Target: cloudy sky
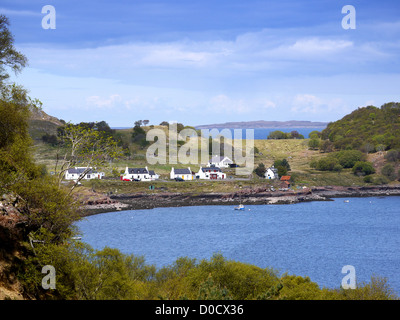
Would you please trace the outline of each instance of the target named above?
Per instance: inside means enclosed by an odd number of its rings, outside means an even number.
[[[130,127],[138,119],[149,119],[151,124],[158,124],[162,121],[177,121],[189,125],[258,120],[292,120],[335,121],[358,107],[369,105],[379,106],[386,102],[400,101],[400,2],[396,0],[373,1],[369,0],[185,0],[84,0],[37,1],[33,0],[1,0],[0,12],[9,18],[17,47],[29,59],[29,65],[14,80],[29,89],[31,96],[42,100],[44,112],[71,122],[106,120],[112,127]],[[56,11],[56,29],[42,29],[42,19],[47,15],[41,11],[44,5],[52,5]],[[341,20],[347,16],[341,9],[350,4],[355,8],[356,29],[344,29]]]

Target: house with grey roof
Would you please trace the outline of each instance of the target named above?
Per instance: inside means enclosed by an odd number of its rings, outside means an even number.
[[[213,180],[222,179],[226,179],[226,174],[222,172],[221,168],[212,166],[213,167],[200,167],[199,171],[196,175],[196,178],[201,179],[208,179]]]
[[[87,180],[94,179],[101,179],[105,176],[104,172],[99,172],[91,167],[76,167],[72,168],[69,168],[65,173],[64,178],[67,180],[74,180],[83,179]]]
[[[129,180],[150,181],[154,180],[158,178],[158,175],[155,174],[154,170],[149,170],[147,166],[144,168],[132,168],[126,167],[125,171],[121,178],[123,180]]]
[[[190,167],[182,169],[175,169],[173,166],[170,173],[170,179],[173,179],[180,178],[184,180],[193,180],[194,176],[194,175],[191,170]]]

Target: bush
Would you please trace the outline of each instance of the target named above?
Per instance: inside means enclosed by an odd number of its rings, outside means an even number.
[[[321,159],[317,162],[316,167],[317,170],[322,171],[333,171],[335,167],[335,166],[340,165],[337,159],[331,157],[328,157]]]
[[[371,175],[366,175],[363,180],[365,183],[372,183],[373,181],[373,179]]]
[[[352,170],[355,175],[363,176],[368,175],[375,173],[375,169],[373,167],[372,163],[363,161],[357,161],[353,167]]]
[[[397,162],[395,161],[400,160],[400,151],[398,150],[389,150],[385,156],[385,159],[390,162]]]
[[[334,155],[338,160],[340,165],[344,168],[353,168],[357,161],[362,161],[365,159],[364,155],[361,151],[355,150],[342,150]]]
[[[395,168],[390,164],[386,164],[382,169],[381,171],[382,175],[383,175],[389,179],[389,180],[394,181],[396,178]]]

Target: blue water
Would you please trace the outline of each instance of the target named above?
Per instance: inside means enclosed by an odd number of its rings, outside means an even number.
[[[256,140],[260,140],[267,139],[269,133],[277,130],[288,133],[292,131],[296,131],[301,134],[307,139],[309,135],[312,131],[319,131],[321,132],[326,127],[304,128],[305,127],[299,128],[293,128],[284,127],[280,128],[259,128],[253,129],[254,131],[254,139]],[[246,129],[240,129],[242,132],[242,138],[245,139],[246,137]],[[231,133],[231,134],[230,138],[234,138],[234,130],[236,129],[229,129]],[[125,127],[114,127],[111,129],[129,129],[131,128]],[[222,129],[218,129],[217,128],[218,132],[222,132]],[[216,137],[216,133],[211,136]]]
[[[148,264],[154,264],[158,267],[171,264],[179,257],[185,256],[200,259],[204,258],[208,259],[216,252],[222,253],[226,258],[249,263],[263,267],[272,267],[282,273],[286,272],[302,276],[308,276],[322,287],[338,288],[344,276],[341,272],[344,265],[351,265],[355,267],[358,283],[370,282],[371,276],[386,277],[391,287],[400,294],[400,209],[400,197],[370,198],[350,198],[346,204],[343,198],[328,202],[311,202],[288,205],[256,205],[246,206],[246,211],[233,210],[233,206],[210,206],[188,207],[113,212],[91,216],[79,222],[78,226],[82,233],[82,240],[96,249],[101,249],[106,246],[116,248],[127,254],[144,255]]]
[[[297,131],[298,133],[303,135],[305,139],[307,139],[312,131],[321,131],[326,128],[319,127],[313,128],[293,128],[283,127],[281,128],[261,128],[251,129],[254,130],[254,139],[256,140],[260,140],[267,139],[268,135],[272,132],[278,130],[284,132],[289,133],[293,131]],[[242,138],[245,139],[246,137],[246,129],[238,129],[242,131]],[[235,138],[234,131],[236,129],[229,129],[232,135],[228,138]],[[222,133],[222,129],[218,129],[219,132]],[[211,136],[216,137],[216,133]]]

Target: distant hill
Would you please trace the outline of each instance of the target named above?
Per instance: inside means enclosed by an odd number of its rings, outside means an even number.
[[[46,134],[52,135],[57,133],[57,127],[64,125],[60,120],[55,117],[49,115],[42,110],[36,109],[31,110],[31,116],[29,122],[29,132],[33,140],[41,140],[42,136]]]
[[[202,125],[195,126],[196,129],[210,129],[215,128],[220,129],[220,128],[243,129],[269,128],[325,128],[328,124],[328,122],[297,121],[295,120],[287,121],[271,121],[257,120],[259,121],[228,122],[220,124],[216,124]]]
[[[383,105],[379,108],[374,106],[370,106],[359,108],[341,119],[331,123],[320,133],[322,139],[331,141],[336,149],[359,149],[365,152],[371,152],[396,148],[400,148],[400,103],[391,102]]]

